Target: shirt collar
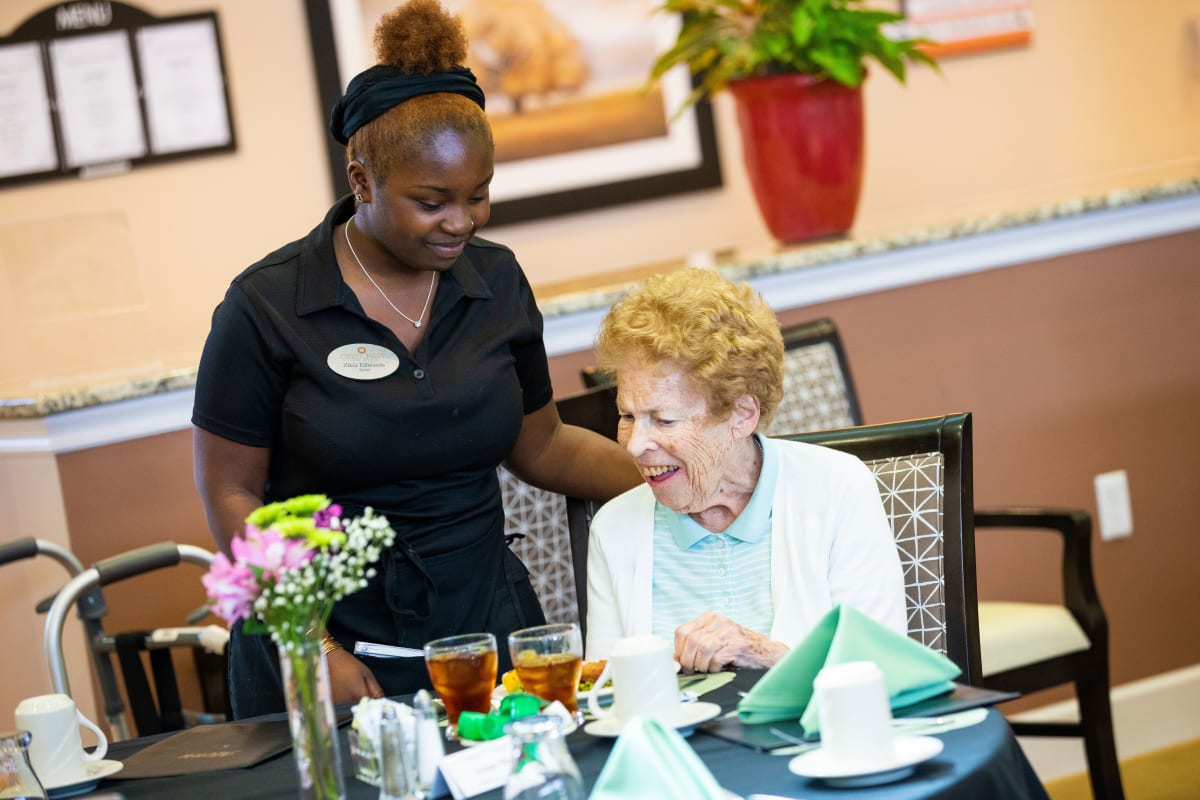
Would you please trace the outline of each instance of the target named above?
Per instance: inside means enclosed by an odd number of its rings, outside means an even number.
[[[747,505],[729,527],[721,534],[748,543],[756,543],[763,540],[770,531],[774,490],[778,472],[778,457],[770,440],[758,434],[753,434],[763,450],[763,465],[754,491]],[[714,534],[701,526],[688,515],[676,513],[656,502],[656,518],[665,525],[676,545],[682,550],[688,549],[705,537]]]
[[[354,198],[348,194],[332,206],[322,222],[301,243],[298,270],[297,295],[297,314],[304,315],[332,307],[348,305],[352,293],[343,280],[337,265],[332,235],[336,227],[354,215]],[[454,284],[455,301],[460,296],[484,299],[491,298],[491,291],[470,258],[473,249],[470,243],[448,272],[443,275],[442,287]]]

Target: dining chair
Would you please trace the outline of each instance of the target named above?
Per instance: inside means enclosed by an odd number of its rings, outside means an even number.
[[[102,631],[89,637],[89,646],[108,663],[111,653],[116,653],[137,736],[182,729],[189,720],[182,708],[171,650],[183,648],[224,651],[228,631],[216,626],[185,627],[132,631],[111,635]],[[56,595],[50,604],[44,625],[43,652],[54,692],[70,695],[70,683],[63,650],[63,631],[67,614],[82,598],[99,591],[103,587],[158,569],[170,567],[186,562],[207,568],[214,554],[194,546],[165,542],[132,550],[100,561],[74,575]],[[227,691],[222,691],[221,698],[206,698],[206,707],[211,721],[221,721],[227,710]],[[152,690],[140,654],[148,650],[154,681]],[[128,728],[122,724],[113,726],[113,740],[128,738]],[[225,674],[222,660],[220,674]]]
[[[1082,737],[1093,795],[1098,800],[1122,800],[1124,793],[1115,745],[1111,710],[1107,620],[1095,586],[1091,558],[1091,517],[1086,511],[1070,509],[1010,508],[975,511],[976,531],[1029,530],[1060,536],[1062,541],[1063,604],[1016,602],[980,602],[979,607],[983,687],[1027,693],[1073,683],[1079,707],[1079,722],[1010,722],[1017,735]]]
[[[548,622],[578,622],[585,625],[586,617],[579,617],[579,604],[586,601],[586,592],[576,589],[587,585],[576,581],[577,565],[573,563],[569,530],[567,497],[537,488],[521,480],[502,465],[498,469],[505,519],[505,533],[511,548],[526,565]],[[558,399],[555,404],[563,423],[577,425],[615,439],[617,420],[614,387],[602,386]]]
[[[1093,582],[1090,551],[1090,518],[1084,511],[1010,508],[975,513],[975,531],[997,528],[1027,527],[1060,533],[1064,539],[1063,590],[1069,601],[1065,606],[979,602],[979,620],[982,686],[990,688],[1028,692],[1073,682],[1081,707],[1080,723],[1014,723],[1027,735],[1083,737],[1088,758],[1090,778],[1097,798],[1123,798],[1114,740],[1109,694],[1107,625]],[[785,329],[785,394],[769,432],[780,433],[863,424],[863,415],[843,345],[832,320],[823,319]],[[1023,639],[1025,631],[1046,631],[1018,646],[1013,639]]]
[[[767,435],[786,435],[794,433],[848,427],[864,424],[846,353],[837,328],[832,319],[822,318],[781,328],[784,344],[784,390],[782,399],[767,430]]]
[[[823,445],[854,454],[864,461],[875,475],[904,568],[909,636],[950,657],[962,669],[964,682],[978,684],[980,662],[976,602],[972,501],[971,414],[964,413],[910,421],[786,435],[780,438]],[[598,504],[568,497],[567,510],[576,586],[585,587],[589,527]],[[581,626],[587,626],[586,590],[576,596]]]
[[[821,445],[853,454],[863,461],[875,476],[886,513],[893,530],[904,572],[909,636],[948,657],[963,670],[961,681],[978,686],[981,672],[974,543],[971,414],[957,413],[921,419],[784,435],[778,438]]]

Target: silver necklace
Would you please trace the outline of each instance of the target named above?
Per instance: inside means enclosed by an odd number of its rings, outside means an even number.
[[[349,227],[352,220],[348,220],[344,227],[344,238],[354,259],[364,275],[377,290],[388,305],[398,314],[417,328],[421,328],[423,319],[428,309],[437,276],[437,272],[432,272],[430,285],[424,305],[417,319],[413,319],[403,312],[392,302],[384,291],[365,268],[354,249],[348,233]]]

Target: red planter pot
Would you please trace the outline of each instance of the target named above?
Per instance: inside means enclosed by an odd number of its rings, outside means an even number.
[[[759,208],[772,235],[783,242],[795,242],[843,233],[853,224],[861,189],[864,154],[864,131],[861,87],[848,87],[829,80],[820,81],[799,73],[737,80],[728,85],[735,99],[742,138],[744,159]]]

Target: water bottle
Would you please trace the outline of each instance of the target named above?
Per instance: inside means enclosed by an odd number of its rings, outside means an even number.
[[[563,732],[563,717],[542,714],[515,720],[505,726],[512,753],[512,768],[504,790],[504,800],[585,800],[586,795],[578,768],[568,750]]]

